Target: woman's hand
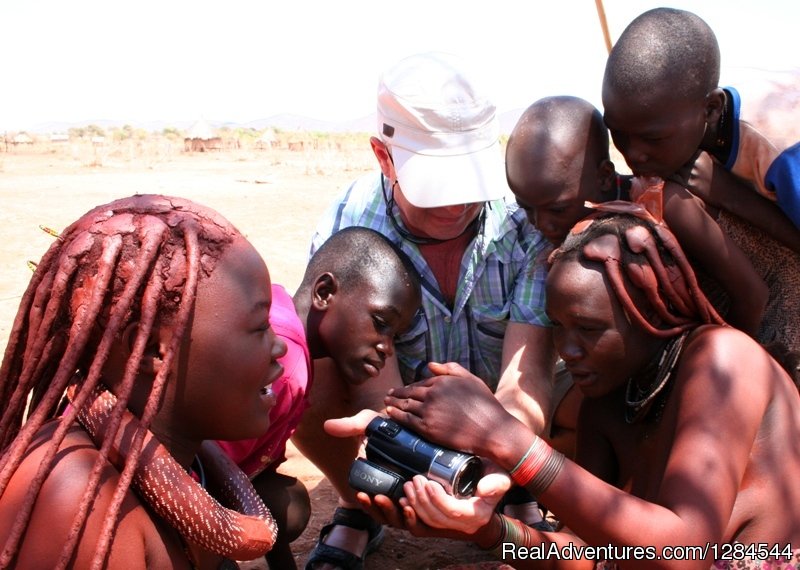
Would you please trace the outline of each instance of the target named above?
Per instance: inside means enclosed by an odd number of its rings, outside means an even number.
[[[482,380],[455,363],[442,364],[430,363],[429,368],[436,376],[389,392],[385,400],[387,415],[433,442],[457,450],[492,458],[496,439],[501,434],[513,433],[519,422],[505,410]]]

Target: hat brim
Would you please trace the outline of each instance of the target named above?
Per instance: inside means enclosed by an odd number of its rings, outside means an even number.
[[[451,155],[426,155],[414,153],[400,147],[392,147],[392,157],[399,184],[404,197],[414,206],[422,208],[430,208],[489,201],[502,198],[509,192],[499,143],[495,143],[487,147],[467,154]]]

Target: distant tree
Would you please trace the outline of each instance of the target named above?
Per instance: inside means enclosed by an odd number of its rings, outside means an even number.
[[[104,129],[94,124],[89,124],[86,128],[85,134],[91,137],[96,136],[105,137],[106,135]]]
[[[68,133],[70,138],[78,138],[78,139],[86,137],[86,129],[82,127],[72,127],[68,129]]]
[[[162,130],[162,135],[171,140],[180,140],[184,138],[183,132],[174,127],[167,127]]]
[[[237,137],[243,142],[250,143],[256,140],[260,135],[258,131],[252,128],[239,127],[235,129],[234,134]]]
[[[110,130],[110,135],[112,139],[116,142],[121,142],[127,139],[127,133],[116,127],[112,127]]]

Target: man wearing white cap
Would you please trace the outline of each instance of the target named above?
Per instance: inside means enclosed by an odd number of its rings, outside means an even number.
[[[332,234],[346,226],[365,226],[381,232],[409,255],[422,276],[423,304],[409,330],[396,339],[395,350],[387,350],[385,366],[378,376],[361,385],[348,385],[338,380],[335,370],[329,375],[316,375],[311,404],[294,439],[299,449],[323,471],[339,493],[343,507],[336,510],[333,523],[324,528],[312,561],[346,568],[359,567],[364,555],[376,547],[382,538],[381,528],[359,511],[354,491],[347,485],[347,473],[357,450],[357,442],[326,436],[321,425],[325,419],[350,415],[364,407],[380,408],[387,389],[431,376],[427,362],[457,362],[484,380],[504,406],[538,432],[543,430],[549,407],[554,358],[544,303],[544,255],[548,245],[509,196],[499,138],[499,125],[494,106],[465,71],[462,62],[450,54],[430,53],[406,58],[384,73],[378,85],[378,134],[369,141],[382,171],[357,179],[325,214],[312,241],[312,252]]]

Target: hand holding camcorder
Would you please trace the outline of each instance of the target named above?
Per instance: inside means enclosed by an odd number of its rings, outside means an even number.
[[[395,500],[403,496],[403,484],[418,473],[441,484],[447,492],[458,498],[464,498],[472,496],[483,473],[483,467],[480,458],[433,444],[388,418],[377,416],[367,426],[366,460],[361,458],[355,460],[350,470],[349,483],[354,489],[373,495],[384,494]]]

